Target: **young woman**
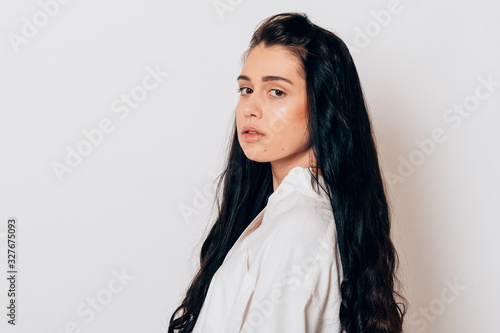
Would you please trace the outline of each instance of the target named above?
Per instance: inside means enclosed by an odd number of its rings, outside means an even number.
[[[402,332],[406,299],[395,290],[397,255],[390,237],[390,214],[380,170],[374,138],[357,71],[346,45],[334,34],[314,24],[303,13],[284,13],[267,18],[253,34],[241,73],[237,79],[241,96],[237,105],[233,137],[226,168],[220,176],[217,191],[224,182],[222,204],[217,200],[219,211],[218,217],[201,248],[200,268],[190,285],[182,303],[171,316],[168,332],[275,332]],[[404,311],[400,309],[395,297],[401,298]]]

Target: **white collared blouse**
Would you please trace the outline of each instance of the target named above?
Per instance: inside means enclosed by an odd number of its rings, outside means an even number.
[[[270,195],[266,206],[243,232],[228,253],[212,279],[193,333],[295,333],[323,333],[340,332],[339,314],[342,271],[331,204],[325,192],[320,188],[313,187],[312,168],[293,167],[274,192]],[[262,222],[255,230],[249,233],[259,221],[262,216]],[[319,181],[326,188],[322,176],[318,175]]]

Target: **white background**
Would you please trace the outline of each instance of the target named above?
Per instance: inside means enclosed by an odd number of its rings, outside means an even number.
[[[406,322],[407,332],[499,332],[500,265],[499,159],[500,51],[499,1],[404,0],[378,1],[219,1],[227,10],[217,12],[213,1],[154,1],[150,0],[70,1],[55,8],[50,0],[0,1],[0,268],[1,332],[165,332],[172,312],[179,304],[198,265],[200,245],[211,221],[214,177],[221,171],[238,96],[236,78],[241,68],[240,59],[257,24],[270,15],[288,11],[304,11],[315,23],[337,33],[350,47],[364,88],[376,134],[383,173],[390,178],[389,191],[393,213],[393,236],[402,263],[399,272],[410,306]],[[17,217],[18,247],[17,326],[7,325],[7,219]],[[57,177],[53,164],[64,164],[69,149],[77,150],[78,145],[89,153],[72,170]],[[93,131],[106,117],[115,127],[93,146],[85,146],[83,131]],[[148,69],[170,73],[148,92],[140,87]],[[121,95],[146,91],[148,95],[124,116]],[[435,131],[440,132],[441,142],[429,143]],[[43,13],[42,4],[51,4],[52,16]],[[115,273],[129,276],[122,283],[115,279]],[[464,103],[462,116],[455,112]],[[492,81],[488,89],[481,80]],[[90,304],[97,298],[96,311]],[[25,27],[36,22],[35,30]],[[122,106],[121,113],[111,106]],[[420,148],[416,141],[428,144]]]

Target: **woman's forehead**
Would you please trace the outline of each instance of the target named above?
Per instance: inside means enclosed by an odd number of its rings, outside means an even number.
[[[243,66],[242,73],[253,80],[257,79],[261,76],[274,75],[285,77],[293,81],[298,81],[302,77],[301,73],[302,69],[302,63],[300,59],[286,47],[279,45],[265,46],[261,43],[254,47],[247,56]],[[260,76],[254,78],[255,75]]]

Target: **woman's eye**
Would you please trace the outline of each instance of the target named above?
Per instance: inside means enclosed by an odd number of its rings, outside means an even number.
[[[275,92],[274,96],[277,97],[281,97],[286,94],[282,91],[277,89],[272,89],[270,90]]]
[[[251,92],[251,89],[247,87],[240,87],[242,88],[237,89],[237,93],[238,91],[241,95],[245,95]]]

